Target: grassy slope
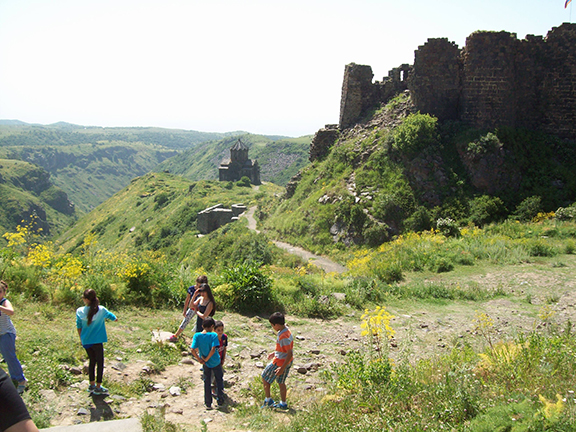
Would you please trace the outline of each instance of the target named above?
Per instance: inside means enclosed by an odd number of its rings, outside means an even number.
[[[493,166],[495,159],[507,169],[497,168],[505,172],[514,172],[519,180],[518,189],[504,188],[493,194],[504,202],[501,217],[512,213],[521,200],[536,194],[542,198],[542,211],[554,211],[561,206],[567,206],[576,200],[576,177],[570,168],[576,161],[576,148],[573,143],[560,143],[554,137],[514,130],[499,130],[494,148],[471,149],[467,143],[477,143],[487,132],[468,129],[462,125],[438,125],[432,130],[432,121],[424,124],[425,116],[415,116],[418,120],[406,125],[406,115],[409,111],[409,101],[395,101],[377,112],[362,124],[342,134],[327,157],[304,168],[293,196],[261,211],[267,218],[263,227],[272,235],[315,252],[336,255],[354,244],[375,246],[415,227],[419,230],[432,228],[438,218],[452,218],[462,225],[472,221],[474,198],[488,193],[473,186],[463,163],[464,158],[474,159],[478,170]],[[428,219],[427,226],[419,226],[418,214],[425,214]],[[556,147],[562,156],[556,157],[551,153]],[[498,182],[495,175],[489,183]],[[337,235],[330,229],[336,227]]]
[[[113,250],[130,250],[138,245],[142,248],[166,249],[174,253],[183,249],[188,249],[196,240],[196,216],[199,211],[219,203],[228,208],[233,204],[255,205],[257,197],[279,192],[280,188],[272,184],[263,184],[259,189],[233,186],[229,190],[226,183],[207,181],[193,182],[183,177],[161,172],[149,174],[135,179],[125,188],[82,218],[56,241],[64,251],[72,250],[81,243],[89,232],[96,232],[99,246]]]
[[[42,170],[31,164],[21,161],[0,159],[0,175],[3,180],[0,184],[0,201],[2,208],[0,215],[0,229],[2,233],[7,231],[14,232],[17,226],[24,219],[28,219],[31,208],[42,208],[46,213],[46,218],[49,225],[49,229],[52,234],[60,232],[77,218],[75,213],[65,214],[55,209],[43,199],[44,197],[41,192],[32,190],[30,188],[49,186],[49,182],[45,185],[43,180],[37,180],[38,174],[42,174]],[[27,179],[29,183],[24,184],[23,179]]]

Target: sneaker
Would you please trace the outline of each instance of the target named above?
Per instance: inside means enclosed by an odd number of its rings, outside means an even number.
[[[267,408],[272,407],[276,404],[275,403],[273,399],[268,400],[270,401],[264,400],[263,406],[262,404],[261,408]]]
[[[273,404],[273,407],[276,408],[284,410],[287,410],[288,408],[288,406],[286,402],[278,402]]]
[[[92,394],[97,395],[107,395],[108,393],[108,389],[102,386],[98,387],[95,387],[92,393]]]
[[[211,405],[206,405],[205,408],[207,410],[212,410],[213,409]]]
[[[93,384],[89,385],[89,386],[87,390],[89,393],[93,393],[93,392],[96,387],[94,384]]]
[[[170,342],[174,343],[178,341],[178,337],[176,335],[172,335],[168,340]]]
[[[21,395],[25,392],[27,384],[27,381],[22,381],[24,382],[19,383],[17,387],[17,391],[19,395]]]

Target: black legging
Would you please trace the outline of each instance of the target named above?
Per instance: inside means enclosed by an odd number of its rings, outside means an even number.
[[[96,381],[97,383],[101,384],[103,375],[104,363],[104,353],[103,344],[101,343],[99,344],[95,344],[85,349],[89,357],[89,381],[92,382]],[[97,366],[96,375],[95,377],[95,370]]]

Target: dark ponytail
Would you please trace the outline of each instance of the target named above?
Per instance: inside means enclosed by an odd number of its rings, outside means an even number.
[[[90,325],[94,316],[99,310],[99,301],[96,295],[96,292],[92,289],[86,289],[83,294],[83,298],[89,300],[88,324],[89,325]]]

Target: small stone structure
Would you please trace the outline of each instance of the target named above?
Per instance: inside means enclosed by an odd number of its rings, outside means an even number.
[[[350,64],[345,67],[341,101],[339,126],[341,130],[354,126],[370,109],[388,101],[403,90],[408,89],[416,110],[436,116],[440,121],[458,120],[480,129],[489,129],[505,126],[543,131],[569,140],[576,140],[576,23],[565,23],[549,31],[546,37],[530,35],[519,41],[514,33],[483,31],[474,32],[466,40],[465,47],[461,49],[454,43],[444,38],[430,39],[415,51],[414,66],[404,65],[392,70],[381,82],[372,82],[373,74],[370,66]],[[322,153],[322,149],[316,148],[317,153]]]
[[[236,143],[230,148],[230,158],[222,161],[219,167],[219,181],[238,181],[244,176],[248,177],[253,185],[260,185],[260,169],[257,160],[253,160],[248,158],[249,147],[244,143],[239,138]]]
[[[242,204],[235,204],[231,206],[231,209],[226,209],[221,203],[208,208],[198,213],[197,218],[197,229],[202,234],[207,234],[219,228],[220,227],[238,219],[239,215],[246,211],[247,207]]]

